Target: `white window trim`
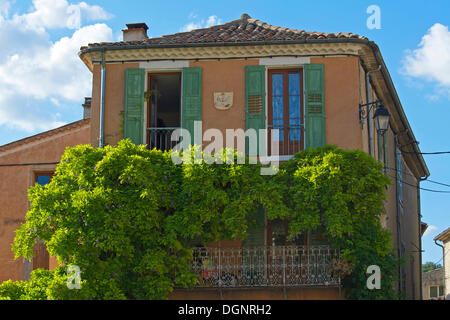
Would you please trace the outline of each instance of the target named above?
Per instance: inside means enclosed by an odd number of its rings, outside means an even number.
[[[150,74],[155,73],[182,73],[183,69],[189,67],[189,61],[182,61],[163,60],[159,61],[140,62],[138,66],[142,69],[145,69],[145,93],[148,89],[148,79]],[[147,115],[148,105],[147,101],[144,101],[144,121],[145,125],[143,127],[143,142],[147,145]],[[181,77],[181,89],[180,98],[183,102],[183,82]],[[182,107],[181,105],[180,115],[182,120]]]

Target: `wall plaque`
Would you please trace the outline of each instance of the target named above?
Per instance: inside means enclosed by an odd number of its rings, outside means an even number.
[[[233,96],[234,96],[233,92],[217,92],[219,93],[214,93],[214,105],[216,109],[221,110],[227,110],[231,108],[233,104]]]

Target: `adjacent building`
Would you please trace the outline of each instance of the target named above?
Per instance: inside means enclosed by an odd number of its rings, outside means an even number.
[[[0,253],[0,282],[8,280],[20,280],[27,279],[31,271],[38,268],[51,268],[57,265],[56,259],[50,258],[43,244],[38,244],[35,249],[35,257],[30,261],[20,259],[14,260],[14,254],[10,249],[15,236],[15,232],[25,220],[25,215],[29,208],[28,195],[27,190],[33,185],[37,183],[44,185],[49,183],[54,173],[58,162],[67,147],[71,147],[81,144],[89,144],[90,120],[87,118],[56,129],[41,133],[0,147]]]
[[[439,268],[437,269],[422,273],[422,280],[423,300],[439,300],[444,299],[445,295],[444,282],[444,268]]]
[[[448,228],[442,232],[434,238],[436,244],[442,247],[443,251],[443,268],[441,277],[442,285],[438,288],[439,290],[438,294],[445,297],[446,300],[450,300],[450,228]],[[440,244],[436,241],[443,242]]]

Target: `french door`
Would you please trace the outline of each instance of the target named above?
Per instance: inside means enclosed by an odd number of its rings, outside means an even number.
[[[278,138],[269,131],[269,141],[279,143],[279,155],[292,155],[303,149],[304,143],[304,130],[303,121],[304,117],[303,108],[303,82],[302,69],[273,69],[268,72],[269,89],[268,94],[269,105],[268,112],[268,121],[269,129],[278,129],[279,133]],[[269,143],[269,150],[270,154],[274,154],[271,149],[271,143]]]

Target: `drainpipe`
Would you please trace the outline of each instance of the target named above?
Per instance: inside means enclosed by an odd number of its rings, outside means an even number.
[[[446,252],[445,251],[445,247],[437,242],[439,240],[434,239],[435,244],[441,247],[443,252],[443,265],[444,275],[443,279],[444,283],[444,288],[446,284],[446,277],[445,260],[445,256]],[[447,291],[447,289],[444,290]],[[446,298],[445,296],[444,299]]]
[[[106,74],[105,57],[105,52],[103,49],[101,52],[101,62],[102,66],[101,81],[101,98],[100,119],[100,130],[99,143],[99,147],[102,148],[104,147],[104,119],[105,99],[105,78]]]
[[[373,156],[374,156],[373,144],[372,125],[372,113],[368,112],[367,120],[368,122],[368,126],[369,146],[369,154]],[[368,110],[372,110],[370,108],[371,99],[370,90],[370,74],[375,72],[379,72],[381,69],[381,65],[379,65],[377,69],[371,70],[366,73],[366,86],[367,96]]]

